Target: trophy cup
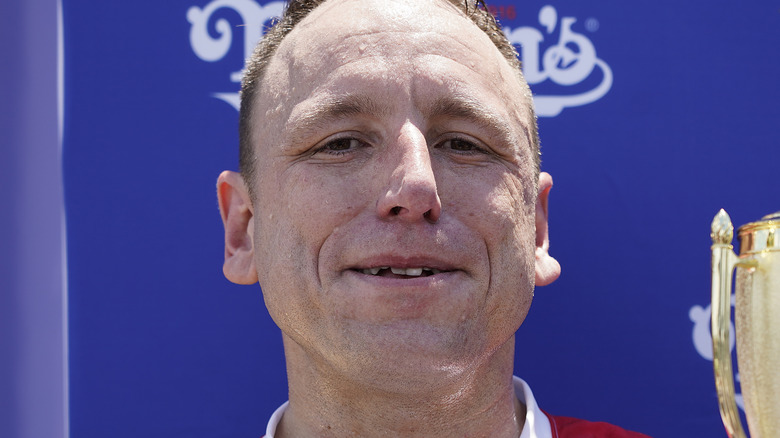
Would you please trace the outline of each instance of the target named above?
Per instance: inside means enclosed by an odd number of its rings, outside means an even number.
[[[713,364],[721,416],[729,437],[745,438],[736,404],[729,340],[732,274],[736,267],[736,325],[737,355],[743,399],[751,438],[780,438],[780,212],[766,216],[759,221],[739,227],[740,253],[738,257],[732,250],[733,227],[729,217],[722,208],[712,222],[712,318]]]

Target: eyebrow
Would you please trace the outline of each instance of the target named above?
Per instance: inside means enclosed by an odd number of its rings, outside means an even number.
[[[332,122],[358,115],[365,115],[378,118],[381,118],[390,113],[389,108],[379,105],[375,101],[364,95],[351,94],[344,96],[336,96],[317,103],[312,108],[308,109],[301,114],[295,117],[291,122],[291,129],[294,138],[298,138],[306,136],[310,132],[315,131]]]
[[[425,114],[426,118],[431,119],[438,117],[469,120],[474,122],[481,127],[497,134],[502,139],[514,143],[518,141],[507,121],[502,118],[480,102],[463,95],[454,95],[440,98],[425,109]],[[527,131],[527,127],[521,124],[520,127],[525,134],[530,144],[530,138]]]

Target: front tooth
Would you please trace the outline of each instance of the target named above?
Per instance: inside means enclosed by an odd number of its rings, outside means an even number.
[[[380,268],[376,267],[374,268],[370,268],[369,270],[372,276],[373,275],[377,275],[380,270]]]
[[[390,268],[392,273],[397,275],[414,276],[418,276],[422,275],[423,269],[424,268]]]

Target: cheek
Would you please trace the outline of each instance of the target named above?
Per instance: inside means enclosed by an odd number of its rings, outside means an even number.
[[[476,319],[487,328],[483,331],[488,338],[486,342],[493,348],[501,345],[514,334],[524,319],[530,307],[534,285],[535,197],[530,194],[535,191],[529,177],[525,180],[516,177],[502,165],[487,169],[480,169],[476,175],[457,175],[456,184],[447,184],[447,179],[442,179],[442,185],[448,189],[442,193],[442,201],[446,204],[443,210],[449,209],[475,236],[483,242],[487,261],[487,293],[480,298],[479,309]]]
[[[490,323],[504,325],[513,333],[522,321],[529,308],[534,287],[535,251],[535,197],[529,195],[534,189],[523,184],[521,180],[508,174],[501,175],[484,193],[484,206],[478,223],[486,243],[490,265],[490,287],[487,306],[488,311],[496,316]]]
[[[495,208],[503,218],[511,235],[508,243],[514,243],[514,254],[526,257],[535,253],[535,207],[536,199],[533,188],[530,184],[522,184],[517,178],[506,178],[501,191],[502,193],[495,196],[496,202]]]
[[[257,191],[258,195],[255,222],[255,253],[261,287],[269,287],[277,283],[274,279],[284,277],[290,286],[305,286],[306,291],[318,283],[317,260],[323,244],[353,212],[356,197],[354,184],[344,184],[344,179],[324,176],[315,172],[292,171],[288,171],[258,179]]]
[[[496,223],[492,230],[491,239],[488,247],[490,252],[492,277],[500,284],[505,283],[525,285],[533,273],[534,266],[535,236],[534,204],[530,204],[526,201],[527,197],[523,195],[523,187],[518,183],[510,179],[492,191],[490,209]]]
[[[495,251],[497,246],[504,248],[529,249],[533,254],[533,247],[527,245],[534,242],[535,220],[534,222],[535,204],[534,188],[529,181],[524,181],[508,172],[504,166],[494,166],[471,175],[453,174],[441,179],[439,187],[445,214],[448,210],[465,222],[470,229],[477,230],[488,245],[489,251]],[[517,256],[518,250],[509,250],[512,255]],[[453,182],[447,181],[451,176]]]
[[[336,180],[321,175],[301,172],[295,173],[289,170],[275,175],[266,174],[265,178],[258,179],[254,242],[256,263],[259,281],[269,313],[281,330],[301,345],[305,344],[306,338],[323,330],[322,324],[328,323],[328,303],[323,301],[320,263],[326,243],[343,225],[354,210],[357,197],[353,188]]]

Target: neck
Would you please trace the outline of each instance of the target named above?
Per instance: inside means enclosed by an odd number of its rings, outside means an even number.
[[[443,374],[434,379],[423,379],[413,375],[406,379],[388,379],[381,376],[364,376],[361,381],[312,361],[299,360],[306,354],[288,338],[285,343],[290,391],[290,404],[277,430],[276,438],[301,437],[393,436],[418,437],[484,436],[515,438],[519,436],[525,420],[525,406],[516,399],[512,378],[514,337],[478,366],[460,367],[469,371]]]

